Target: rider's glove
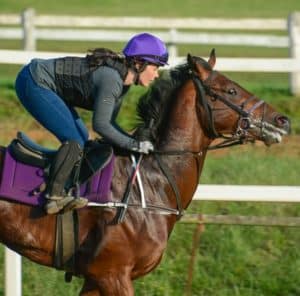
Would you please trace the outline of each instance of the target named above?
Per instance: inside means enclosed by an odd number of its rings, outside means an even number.
[[[146,154],[150,153],[149,152],[154,150],[154,148],[153,144],[149,141],[142,141],[138,143],[140,144],[139,145],[138,152]]]

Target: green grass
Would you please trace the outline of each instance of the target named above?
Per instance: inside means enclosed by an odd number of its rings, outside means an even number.
[[[272,155],[272,147],[262,153],[258,147],[248,147],[242,152],[238,152],[239,147],[236,148],[231,150],[222,157],[213,157],[208,156],[206,161],[205,168],[201,182],[205,184],[211,183],[216,184],[257,185],[299,185],[300,167],[300,162],[295,160],[295,156],[279,155]]]
[[[104,1],[92,0],[84,3],[80,0],[68,0],[61,2],[53,2],[49,1],[46,3],[41,0],[28,0],[24,1],[14,0],[1,0],[1,12],[7,12],[14,13],[26,9],[24,8],[32,7],[36,9],[38,13],[49,14],[66,14],[89,15],[95,15],[122,16],[126,15],[176,17],[264,17],[268,18],[279,17],[287,17],[290,12],[300,9],[300,4],[298,0],[272,1],[253,0],[248,2],[237,0],[212,0],[208,1],[198,0],[187,0],[183,2],[182,0],[146,1],[132,0],[128,2],[120,0],[108,0]]]
[[[41,295],[48,296],[57,296],[61,295],[68,296],[78,295],[82,285],[82,280],[75,277],[71,284],[64,283],[64,273],[61,271],[59,271],[33,263],[26,258],[22,258],[22,295],[27,296],[37,296]],[[2,246],[0,249],[0,278],[4,284],[4,249]],[[0,284],[0,296],[5,295],[4,286],[3,284]]]
[[[300,264],[298,246],[300,241],[296,229],[256,227],[222,226],[206,226],[206,230],[201,237],[195,265],[192,290],[192,296],[226,296],[237,295],[250,296],[299,295],[299,279],[298,275]],[[178,224],[170,240],[168,251],[162,263],[155,272],[136,283],[137,295],[166,295],[179,296],[183,295],[192,245],[192,239],[195,226]]]

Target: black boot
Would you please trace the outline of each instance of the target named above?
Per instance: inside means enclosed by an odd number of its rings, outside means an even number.
[[[80,161],[82,156],[82,150],[79,144],[75,141],[71,140],[63,143],[59,149],[53,161],[51,166],[49,175],[49,179],[47,183],[46,194],[46,198],[49,200],[45,206],[45,209],[48,214],[54,214],[65,208],[69,210],[76,208],[80,208],[86,206],[88,200],[80,197],[76,198],[72,196],[67,195],[67,192],[65,192],[65,185],[73,170],[77,165]]]

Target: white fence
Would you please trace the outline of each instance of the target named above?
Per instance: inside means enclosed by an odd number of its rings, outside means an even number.
[[[5,28],[1,28],[0,33],[0,38],[13,39],[23,39],[24,50],[36,50],[36,39],[57,40],[99,41],[126,42],[134,34],[139,30],[146,30],[161,29],[158,31],[153,32],[167,42],[171,48],[170,52],[172,56],[177,56],[176,44],[220,44],[275,47],[289,47],[289,38],[286,36],[242,34],[228,34],[224,33],[220,34],[198,32],[203,29],[234,30],[274,30],[287,31],[288,25],[286,20],[282,19],[206,19],[208,18],[198,19],[188,18],[184,19],[172,18],[174,19],[162,18],[138,17],[90,17],[35,15],[34,9],[27,9],[20,15],[0,15],[0,25],[20,26],[19,28],[13,27]],[[189,29],[191,32],[182,32],[183,29]],[[133,29],[136,31],[130,31],[127,29]]]
[[[286,202],[291,203],[296,202],[300,202],[300,186],[275,186],[237,185],[199,185],[192,200],[209,201],[238,201],[261,202]]]
[[[300,71],[300,59],[288,58],[267,58],[269,59],[261,58],[217,58],[217,62],[216,69],[222,71],[231,71],[264,72],[295,72]],[[28,63],[31,59],[36,58],[54,58],[68,55],[69,56],[82,56],[86,55],[82,53],[52,52],[31,51],[15,50],[0,50],[0,63],[15,64],[24,64]],[[179,63],[184,61],[185,57],[177,57],[175,58],[170,58],[170,66],[174,66]]]
[[[22,269],[21,256],[8,248],[5,248],[5,295],[8,296],[21,296],[22,294]]]
[[[177,60],[177,44],[194,44],[233,45],[275,47],[284,47],[290,49],[290,59],[226,59],[219,65],[228,64],[217,69],[229,71],[251,71],[290,72],[290,88],[292,93],[300,96],[300,13],[292,13],[287,20],[283,19],[196,19],[192,18],[182,19],[153,18],[147,17],[87,17],[65,16],[35,15],[35,10],[29,9],[18,15],[0,15],[0,39],[23,39],[23,49],[29,51],[36,51],[36,41],[40,39],[55,40],[98,41],[125,42],[138,31],[145,30],[151,31],[168,43],[171,60]],[[287,32],[285,36],[259,34],[223,33],[227,29],[238,31],[257,30],[274,30]],[[211,33],[199,32],[199,30],[211,30],[213,29],[222,30],[222,33]],[[0,60],[10,59],[1,52]]]

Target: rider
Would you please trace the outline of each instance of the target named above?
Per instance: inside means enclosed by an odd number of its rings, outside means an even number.
[[[150,141],[137,141],[119,127],[115,121],[121,106],[124,96],[133,84],[140,85],[146,87],[158,76],[158,68],[167,64],[168,54],[165,44],[157,37],[148,33],[142,33],[134,36],[127,44],[123,50],[123,56],[108,49],[98,48],[91,51],[84,57],[65,57],[53,59],[34,59],[19,72],[16,81],[16,92],[21,102],[30,114],[47,129],[55,135],[62,144],[57,153],[50,169],[50,174],[46,192],[47,202],[45,209],[48,214],[55,214],[65,207],[72,208],[82,208],[88,203],[85,198],[75,198],[64,193],[64,186],[74,167],[79,161],[85,144],[89,136],[88,131],[74,107],[79,107],[93,111],[92,122],[93,130],[109,142],[122,148],[147,154],[154,148]]]

